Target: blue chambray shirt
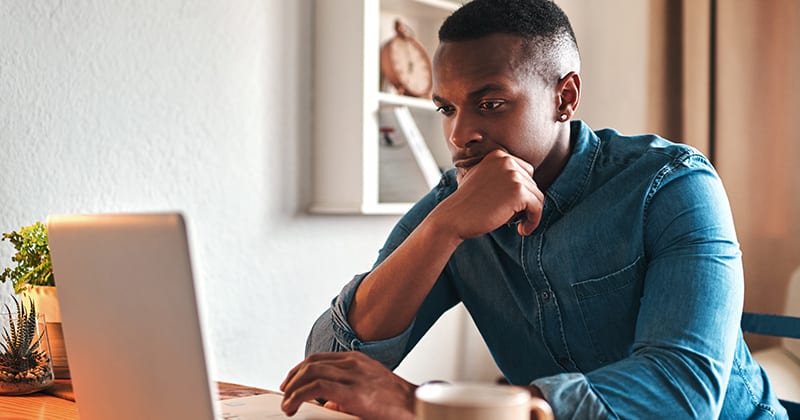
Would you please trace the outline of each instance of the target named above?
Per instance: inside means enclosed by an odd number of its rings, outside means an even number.
[[[457,248],[408,329],[399,336],[376,342],[361,342],[349,326],[346,315],[356,289],[366,274],[355,276],[315,324],[308,341],[306,352],[360,350],[391,368],[395,368],[444,311],[463,301],[503,374],[513,384],[539,386],[558,418],[646,418],[705,419],[786,418],[761,367],[753,360],[739,328],[743,301],[743,276],[740,251],[727,198],[719,178],[706,158],[689,146],[674,144],[653,135],[626,137],[611,129],[594,132],[580,120],[571,122],[573,152],[562,173],[546,191],[542,220],[531,236],[518,236],[515,226],[504,226],[483,236],[465,241]],[[376,267],[400,244],[436,205],[458,188],[453,170],[444,175],[441,182],[398,222],[379,254]]]

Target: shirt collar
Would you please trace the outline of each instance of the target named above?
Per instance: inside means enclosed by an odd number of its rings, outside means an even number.
[[[562,171],[545,193],[551,200],[559,212],[563,214],[573,207],[590,181],[590,177],[600,150],[600,140],[586,123],[579,120],[573,120],[570,124],[571,141],[573,148],[569,160]]]

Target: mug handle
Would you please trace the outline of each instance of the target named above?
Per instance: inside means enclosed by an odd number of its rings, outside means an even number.
[[[543,399],[535,397],[532,397],[530,401],[530,407],[531,411],[536,413],[536,420],[553,420],[554,418],[552,410],[548,402]]]

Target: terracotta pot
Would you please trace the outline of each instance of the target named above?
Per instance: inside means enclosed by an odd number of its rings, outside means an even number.
[[[67,357],[62,329],[60,309],[56,293],[55,286],[30,286],[27,290],[23,292],[23,296],[30,296],[36,304],[37,312],[45,315],[47,333],[49,340],[54,373],[56,379],[69,379],[70,376]]]

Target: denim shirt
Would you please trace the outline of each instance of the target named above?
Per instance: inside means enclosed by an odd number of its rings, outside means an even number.
[[[689,146],[674,144],[653,135],[628,137],[609,129],[594,132],[580,120],[571,122],[573,151],[562,173],[546,191],[541,223],[529,237],[518,236],[515,226],[503,226],[481,237],[464,241],[454,253],[407,330],[395,337],[375,342],[362,342],[349,326],[346,315],[355,291],[366,274],[355,276],[316,323],[307,343],[307,352],[359,350],[394,369],[444,311],[463,301],[501,371],[512,384],[538,386],[559,418],[686,418],[705,419],[786,418],[765,374],[748,351],[739,326],[743,302],[743,270],[731,212],[721,181],[706,158]],[[457,189],[454,171],[444,174],[442,181],[400,220],[381,249],[376,266],[397,248],[434,207]]]

